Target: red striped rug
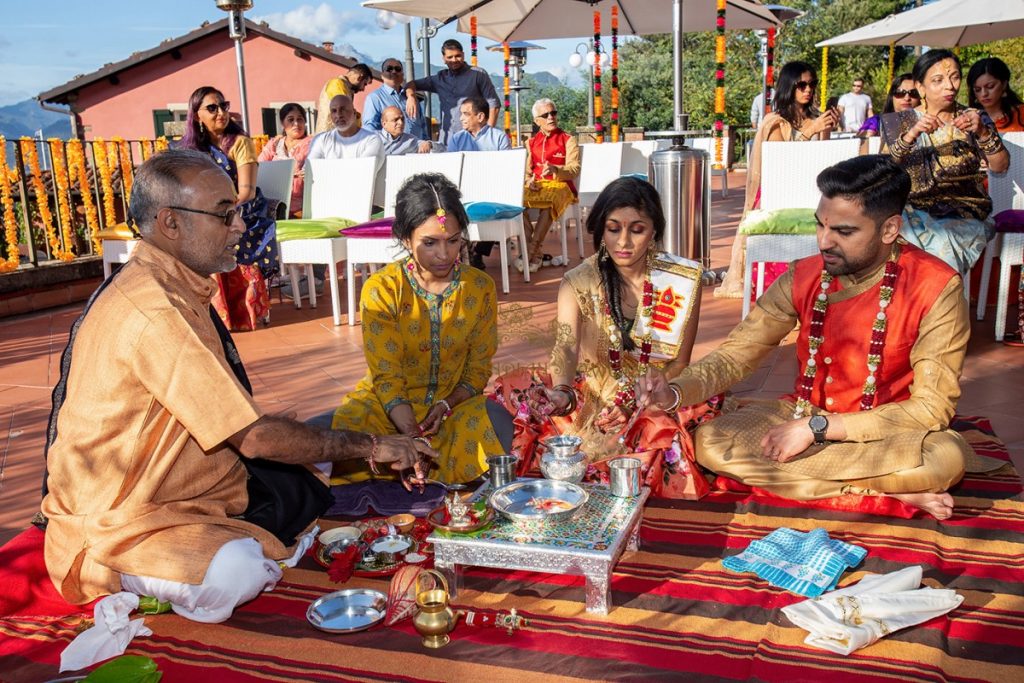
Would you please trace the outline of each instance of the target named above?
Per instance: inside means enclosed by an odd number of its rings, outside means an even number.
[[[1024,674],[1024,510],[1019,477],[1010,466],[991,475],[967,477],[955,490],[956,512],[945,524],[923,517],[888,517],[838,509],[819,509],[752,492],[718,491],[698,502],[649,500],[642,529],[642,550],[624,555],[612,579],[612,610],[608,616],[589,615],[583,610],[584,590],[580,579],[532,573],[470,570],[455,606],[479,609],[517,609],[531,624],[511,637],[499,630],[457,627],[451,644],[437,651],[423,648],[411,624],[344,636],[319,633],[307,624],[304,613],[310,601],[337,586],[310,560],[287,572],[280,587],[238,610],[230,620],[220,625],[195,624],[169,614],[145,619],[155,635],[134,641],[128,652],[155,658],[167,681],[454,681],[665,680],[864,681],[1017,681]],[[864,572],[889,572],[911,564],[923,565],[926,585],[956,589],[966,600],[949,615],[893,635],[844,659],[803,645],[805,633],[788,622],[779,609],[800,599],[755,577],[724,570],[720,560],[782,525],[803,531],[822,526],[833,536],[869,549],[864,563],[843,577],[842,585],[857,581]],[[0,617],[0,681],[40,681],[55,677],[60,651],[85,622],[82,617],[39,616],[27,605],[14,616]],[[1006,452],[983,420],[969,419],[970,439],[978,450],[1006,459]],[[346,584],[387,590],[387,580],[355,578]],[[0,563],[0,594],[7,587]]]

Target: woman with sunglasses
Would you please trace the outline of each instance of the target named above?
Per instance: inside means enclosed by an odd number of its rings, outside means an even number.
[[[486,456],[507,453],[512,443],[512,420],[508,413],[483,395],[492,371],[492,359],[497,347],[497,302],[494,281],[485,273],[463,262],[469,222],[457,187],[441,174],[417,174],[405,182],[397,193],[392,236],[405,247],[410,256],[383,267],[366,280],[360,297],[364,352],[368,373],[355,389],[344,397],[333,418],[333,429],[348,429],[357,424],[360,430],[378,435],[401,434],[427,440],[440,454],[432,476],[446,483],[463,483],[477,478],[487,468]],[[369,477],[367,465],[352,468],[339,463],[332,469],[336,483],[349,483]]]
[[[995,125],[998,132],[1024,132],[1024,103],[1010,86],[1011,73],[1009,68],[1001,59],[993,57],[982,59],[974,63],[968,73],[968,100],[969,106],[984,110]]]
[[[915,87],[922,96],[922,104],[914,109],[886,114],[881,119],[882,152],[889,155],[911,175],[912,187],[904,214],[901,234],[906,240],[938,257],[966,277],[993,233],[992,221],[988,220],[992,205],[983,183],[983,164],[996,173],[1005,171],[1009,163],[1009,155],[993,125],[980,110],[960,106],[956,99],[961,83],[961,66],[957,57],[949,50],[930,50],[919,58],[912,69]]]
[[[291,218],[301,218],[304,186],[304,163],[307,156],[312,138],[308,133],[305,109],[297,103],[291,102],[284,105],[279,112],[279,118],[284,134],[273,137],[263,148],[258,158],[259,162],[287,159],[293,159],[295,163],[291,202]]]
[[[858,132],[858,137],[873,137],[878,135],[879,123],[882,115],[896,111],[902,111],[915,108],[920,105],[921,101],[919,93],[914,87],[913,74],[905,73],[895,78],[891,86],[882,112],[867,119]]]
[[[763,119],[756,133],[748,160],[746,194],[744,213],[760,207],[761,154],[762,142],[788,141],[799,142],[829,139],[831,133],[839,124],[841,116],[837,108],[830,108],[821,113],[814,104],[818,81],[814,67],[806,62],[794,61],[784,65],[778,75],[776,87],[772,102],[773,111]],[[738,298],[742,296],[746,236],[737,233],[733,243],[729,269],[721,285],[714,293],[715,297]]]
[[[269,323],[270,303],[266,280],[278,271],[276,224],[268,210],[267,201],[256,186],[258,162],[254,143],[230,115],[230,104],[216,88],[204,86],[194,91],[190,97],[184,135],[177,146],[207,153],[230,176],[236,187],[237,207],[247,228],[236,253],[238,267],[232,272],[215,276],[220,289],[212,302],[225,324],[233,331],[253,330],[258,322]]]

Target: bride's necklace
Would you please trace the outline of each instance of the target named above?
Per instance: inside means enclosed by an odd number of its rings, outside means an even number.
[[[866,411],[873,409],[876,392],[876,372],[881,363],[881,358],[887,326],[887,317],[886,310],[891,302],[897,276],[896,251],[886,263],[879,293],[879,311],[873,324],[866,362],[868,373],[863,386],[859,410]],[[834,278],[824,269],[821,275],[820,286],[821,290],[814,303],[808,338],[808,358],[798,388],[797,398],[793,418],[799,419],[809,412],[812,406],[810,400],[817,364],[816,356],[820,347],[824,341],[824,325],[828,304],[828,291]]]
[[[614,404],[621,407],[632,407],[635,403],[635,392],[634,383],[622,369],[623,341],[622,334],[614,320],[609,301],[605,298],[604,305],[609,343],[608,355],[610,368],[619,388],[614,398]],[[651,279],[649,267],[643,283],[641,302],[637,312],[637,323],[643,318],[644,328],[648,332],[640,339],[639,370],[638,377],[646,374],[652,349],[651,322],[654,300],[654,289]]]

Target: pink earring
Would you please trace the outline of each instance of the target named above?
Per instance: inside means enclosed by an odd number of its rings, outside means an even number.
[[[412,259],[410,259],[406,267],[406,268],[409,273],[413,273],[415,270],[415,265]]]

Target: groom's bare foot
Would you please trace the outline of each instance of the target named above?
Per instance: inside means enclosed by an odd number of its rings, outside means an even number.
[[[924,493],[886,494],[913,507],[921,509],[930,514],[938,520],[945,520],[952,516],[954,505],[953,497],[948,493]]]

